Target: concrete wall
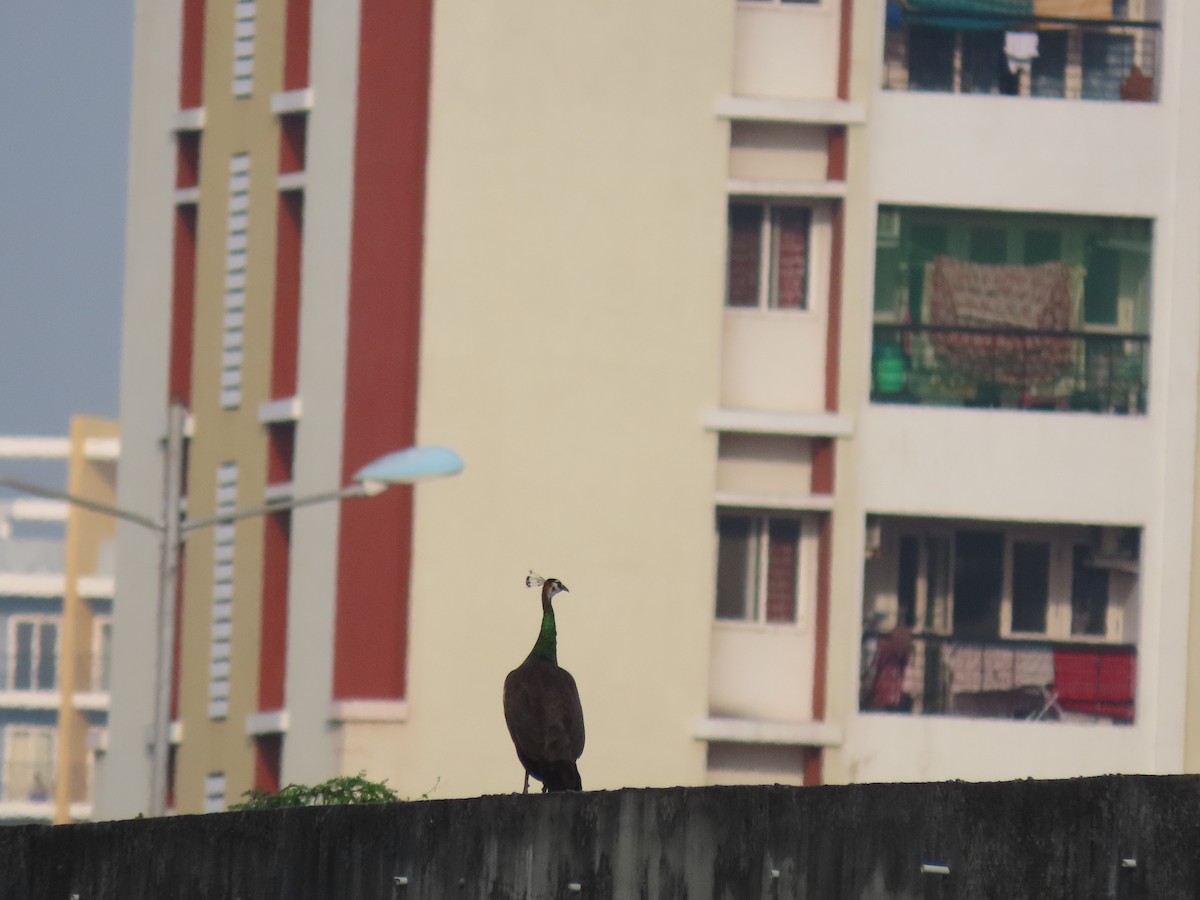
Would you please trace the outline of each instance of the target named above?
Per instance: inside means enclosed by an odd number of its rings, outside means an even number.
[[[1196,896],[1200,888],[1200,777],[1105,778],[1049,782],[907,784],[809,788],[772,786],[644,790],[538,796],[505,795],[459,800],[181,817],[56,827],[31,826],[0,829],[0,894],[9,900],[40,900],[47,897],[196,898],[244,896],[293,900],[334,896],[348,900],[468,897],[511,898],[808,898],[981,898],[1166,898]],[[943,867],[948,873],[922,871],[923,864]]]

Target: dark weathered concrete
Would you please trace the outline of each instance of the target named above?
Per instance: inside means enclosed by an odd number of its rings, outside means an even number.
[[[543,796],[495,796],[472,799],[139,820],[59,827],[27,826],[0,829],[0,896],[6,900],[210,898],[362,898],[366,900],[469,898],[810,898],[1005,898],[1192,898],[1200,896],[1200,777],[1112,777],[1059,781],[980,784],[954,783],[802,788],[769,787],[638,790]],[[922,862],[949,866],[949,875],[922,873]]]

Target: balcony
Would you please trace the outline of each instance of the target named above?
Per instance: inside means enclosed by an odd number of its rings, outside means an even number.
[[[1137,414],[1147,411],[1151,307],[1152,225],[1144,219],[942,208],[880,206],[876,250],[871,397],[876,402],[947,406]]]
[[[1132,723],[1134,718],[1136,651],[1132,645],[1109,645],[1031,640],[968,640],[932,633],[914,634],[910,629],[899,628],[887,633],[869,632],[864,635],[860,689],[861,711],[1049,721]]]
[[[982,5],[978,0],[908,0],[902,5],[896,1],[888,4],[883,86],[889,90],[1005,95],[1076,100],[1149,101],[1158,100],[1158,61],[1162,23],[1111,17],[1114,9],[1128,9],[1128,4],[1115,6],[1111,0],[1081,1],[1069,7],[1054,0],[1010,0]],[[1032,13],[1057,7],[1087,10],[1093,18],[1070,18]]]
[[[872,402],[964,407],[1133,414],[1145,413],[1149,366],[1149,335],[1129,332],[1095,332],[876,323],[874,330],[874,356],[871,393]]]

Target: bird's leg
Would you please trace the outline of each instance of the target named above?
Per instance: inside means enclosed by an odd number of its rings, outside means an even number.
[[[529,774],[526,769],[524,780],[523,794],[527,794],[529,786]]]

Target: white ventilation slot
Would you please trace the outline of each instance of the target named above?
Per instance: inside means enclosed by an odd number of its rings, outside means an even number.
[[[254,0],[244,0],[237,3],[235,9],[234,61],[233,68],[233,93],[236,98],[246,98],[251,96],[253,87],[253,68],[254,64],[256,4]]]
[[[216,813],[225,811],[226,778],[224,772],[208,773],[205,778],[203,813]]]
[[[230,171],[229,210],[227,224],[225,283],[225,306],[222,343],[221,406],[226,409],[239,407],[241,400],[242,372],[244,345],[244,324],[245,282],[247,258],[249,175],[250,157],[246,152],[231,157]]]
[[[216,719],[227,717],[230,688],[230,667],[233,618],[233,592],[235,523],[219,523],[214,529],[214,549],[209,686],[209,717]],[[217,471],[216,506],[218,514],[235,511],[237,504],[237,463],[221,463]]]

